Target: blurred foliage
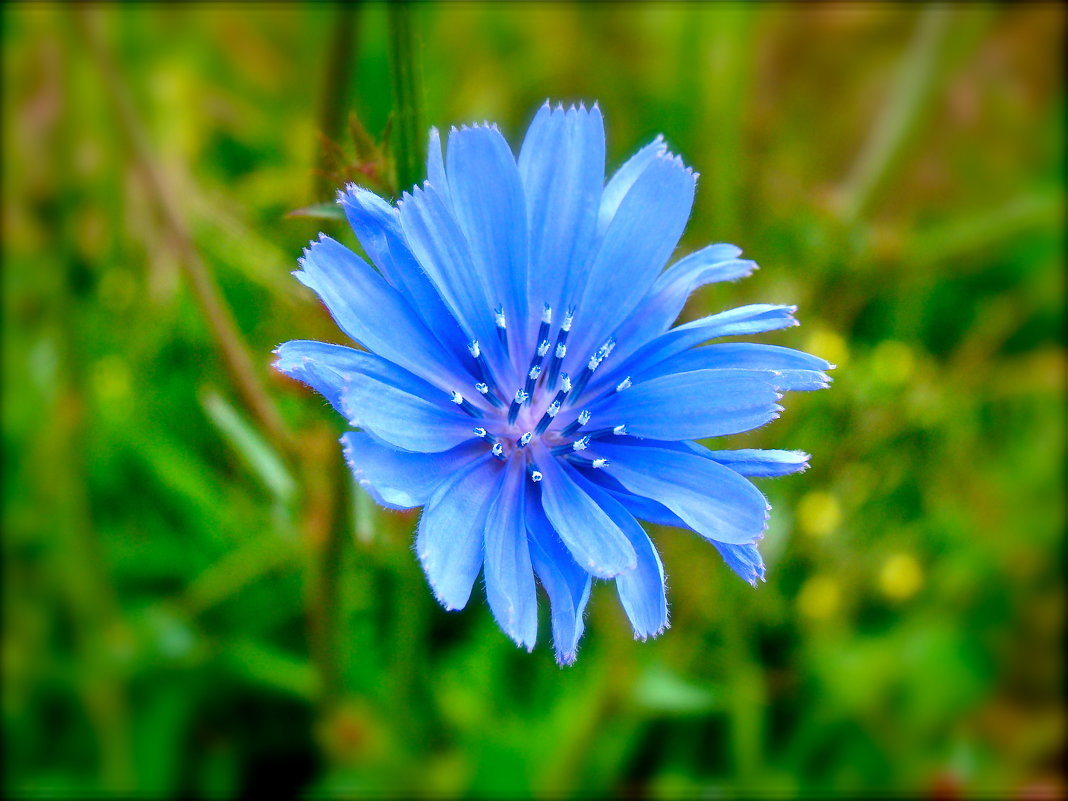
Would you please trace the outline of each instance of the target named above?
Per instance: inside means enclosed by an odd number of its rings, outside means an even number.
[[[764,547],[770,578],[755,591],[737,579],[708,545],[672,529],[654,532],[669,574],[673,627],[658,640],[636,644],[610,590],[597,585],[578,665],[557,669],[547,643],[528,656],[498,631],[479,592],[465,612],[447,615],[433,602],[409,546],[416,514],[383,512],[350,485],[336,441],[344,425],[322,400],[269,370],[271,348],[292,337],[344,341],[314,298],[287,274],[318,229],[354,243],[340,221],[286,217],[286,212],[331,200],[343,148],[350,111],[364,133],[385,131],[392,107],[383,5],[3,5],[3,675],[4,792],[11,795],[232,795],[263,792],[380,795],[920,795],[1063,795],[1065,373],[1063,5],[418,4],[429,123],[496,120],[515,142],[543,99],[598,100],[606,116],[610,167],[659,132],[703,175],[683,251],[714,241],[735,241],[764,267],[750,280],[699,292],[687,317],[749,302],[799,303],[802,327],[763,339],[806,348],[839,364],[831,391],[789,398],[785,417],[731,445],[803,448],[815,454],[807,474],[762,483],[776,510]],[[254,380],[239,387],[196,281],[198,259],[247,340]],[[259,392],[293,434],[273,436],[245,398]],[[357,143],[382,180],[387,156],[366,136]]]

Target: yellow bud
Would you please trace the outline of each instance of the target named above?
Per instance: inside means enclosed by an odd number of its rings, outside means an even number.
[[[921,588],[923,581],[922,569],[916,558],[908,553],[895,553],[883,565],[879,577],[879,586],[882,593],[888,598],[895,601],[902,601],[914,595]]]
[[[849,359],[848,348],[845,341],[837,332],[824,328],[816,328],[807,338],[805,350],[838,366],[843,366]]]
[[[797,599],[798,608],[802,615],[817,620],[825,620],[833,616],[839,607],[840,593],[839,586],[836,580],[827,576],[817,575],[805,582]]]
[[[904,383],[912,376],[915,366],[915,358],[912,349],[905,343],[894,340],[885,340],[876,347],[872,355],[872,369],[875,376],[888,384],[896,385]]]
[[[815,491],[807,494],[800,501],[797,512],[799,526],[803,532],[811,536],[822,538],[833,532],[839,525],[841,521],[841,510],[836,498],[827,492]]]

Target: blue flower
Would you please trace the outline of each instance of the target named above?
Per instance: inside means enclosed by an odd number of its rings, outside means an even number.
[[[749,477],[780,476],[807,468],[808,454],[778,450],[710,450],[694,440],[746,432],[779,417],[782,392],[825,388],[828,362],[797,350],[762,344],[708,341],[793,327],[795,306],[741,306],[671,328],[691,292],[708,283],[741,279],[757,268],[732,244],[712,244],[663,268],[678,244],[691,210],[697,176],[658,138],[635,154],[605,183],[605,138],[600,110],[547,105],[538,110],[516,159],[495,124],[451,129],[444,158],[437,130],[431,130],[427,180],[394,205],[352,184],[338,198],[370,263],[325,235],[306,250],[296,277],[318,294],[341,329],[366,350],[312,341],[291,341],[277,348],[276,368],[319,391],[356,430],[342,436],[344,454],[358,481],[380,504],[397,510],[423,506],[414,547],[435,596],[447,610],[463,609],[481,570],[489,603],[501,628],[518,644],[532,650],[538,627],[535,575],[549,597],[554,648],[561,665],[574,661],[593,578],[612,580],[637,637],[657,636],[669,623],[663,564],[639,520],[688,529],[711,541],[731,568],[751,584],[765,576],[758,548],[771,508]]]

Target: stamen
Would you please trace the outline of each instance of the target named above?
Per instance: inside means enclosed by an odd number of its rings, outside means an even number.
[[[560,410],[561,405],[560,401],[554,399],[549,405],[539,422],[534,433],[540,435],[546,430]]]
[[[492,446],[491,451],[494,457],[500,460],[504,460],[505,459],[503,446],[499,441]]]
[[[591,417],[591,413],[587,410],[583,409],[575,420],[561,431],[561,436],[569,436],[576,432],[580,428],[588,423]]]
[[[621,424],[613,427],[608,427],[596,430],[589,433],[588,436],[591,439],[596,439],[611,435],[620,436],[625,436],[627,433],[627,428],[625,424]]]
[[[519,438],[518,443],[518,447],[522,448],[527,446],[531,440],[533,436],[532,432],[526,432]]]
[[[586,468],[601,469],[607,467],[609,464],[608,460],[603,458],[598,458],[591,460],[582,457],[574,453],[571,453],[564,456],[565,460],[576,466]]]
[[[538,469],[536,464],[531,463],[528,468],[529,475],[532,481],[536,483],[542,481],[543,475],[539,469]]]
[[[542,371],[540,364],[534,364],[529,369],[525,387],[526,402],[529,403],[531,397],[532,397],[537,380]]]
[[[507,346],[507,340],[506,319],[503,307],[504,306],[499,303],[494,312],[495,318],[495,323],[499,339],[503,345]]]
[[[577,398],[585,388],[589,380],[597,369],[602,361],[608,356],[615,345],[615,340],[611,338],[600,347],[591,357],[582,373],[581,373],[577,382],[575,391],[572,396]]]
[[[468,343],[468,349],[472,356],[475,360],[483,383],[490,387],[493,385],[492,376],[489,366],[484,355],[481,350],[478,340],[476,339]]]
[[[626,390],[632,386],[632,380],[630,376],[628,376],[616,386],[615,390],[617,393]]]
[[[476,436],[490,443],[496,444],[497,442],[496,438],[483,427],[477,427],[473,429]]]
[[[460,407],[466,413],[473,417],[483,417],[482,412],[468,401],[458,392],[452,390],[451,397],[451,401]]]
[[[558,456],[580,451],[584,450],[588,448],[590,439],[588,435],[582,438],[573,442],[557,446],[551,449],[551,453]]]
[[[521,406],[526,402],[529,394],[522,389],[516,391],[512,402],[509,408],[508,419],[509,426],[514,424]]]
[[[544,305],[538,336],[536,341],[541,342],[547,339],[551,324],[552,318],[552,310],[550,305],[546,302]]]
[[[475,385],[476,390],[489,402],[496,408],[500,408],[504,406],[504,402],[494,393],[491,393],[488,385],[484,382],[480,382]]]
[[[550,363],[547,379],[547,385],[551,388],[555,385],[563,360],[566,355],[566,343],[573,321],[575,310],[575,306],[570,306],[565,313],[557,339],[554,355]]]

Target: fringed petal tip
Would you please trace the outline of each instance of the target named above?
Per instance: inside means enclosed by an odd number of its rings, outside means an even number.
[[[672,626],[669,621],[665,620],[661,626],[654,631],[648,632],[641,632],[637,630],[633,632],[635,641],[645,642],[648,640],[657,638]]]

